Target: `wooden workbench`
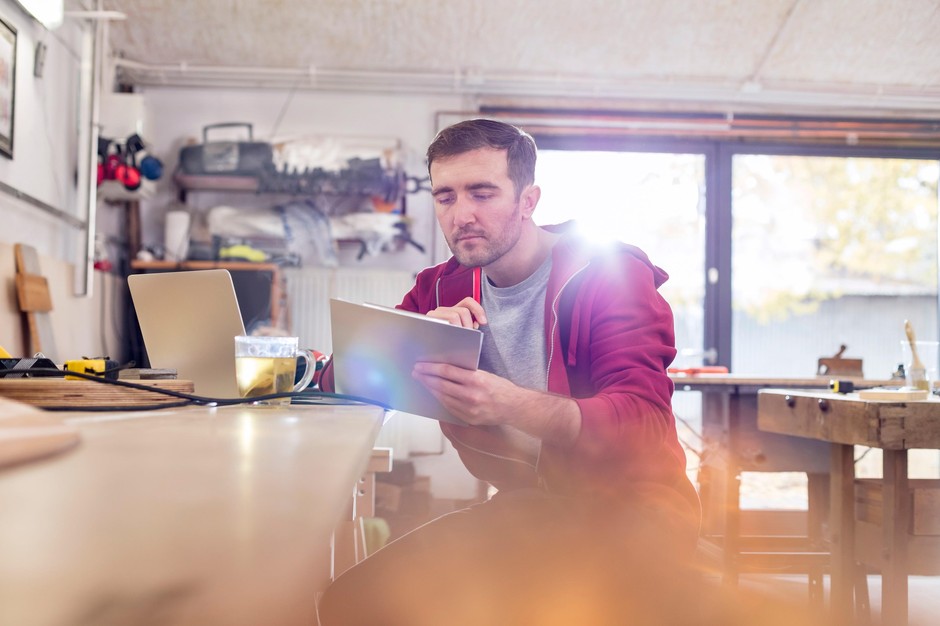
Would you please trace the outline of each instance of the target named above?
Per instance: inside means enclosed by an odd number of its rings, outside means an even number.
[[[829,447],[827,443],[760,431],[757,426],[757,400],[760,389],[775,387],[811,389],[827,389],[831,380],[828,376],[794,377],[705,373],[696,375],[670,374],[677,390],[702,392],[702,454],[699,480],[703,511],[703,536],[721,550],[723,579],[734,585],[741,570],[761,571],[766,566],[759,561],[770,561],[768,566],[778,571],[805,572],[807,567],[799,562],[801,552],[811,556],[821,545],[820,533],[827,504]],[[808,475],[808,511],[741,511],[739,499],[739,474],[745,472],[802,472]],[[889,381],[839,377],[850,381],[859,389],[884,385]],[[821,602],[822,582],[818,568],[812,567],[811,591]],[[788,552],[796,565],[786,564]]]
[[[331,533],[348,508],[354,484],[366,468],[384,411],[366,406],[290,407],[167,408],[156,412],[81,414],[64,414],[82,436],[78,446],[50,458],[0,469],[0,624],[245,624],[309,625],[315,623],[315,594],[328,582]]]
[[[858,586],[857,560],[882,573],[882,623],[898,626],[908,624],[908,573],[940,573],[940,528],[936,522],[940,488],[937,481],[909,481],[907,450],[914,448],[940,449],[940,399],[907,402],[862,400],[855,394],[839,394],[817,391],[762,390],[759,395],[758,424],[761,430],[827,442],[831,447],[830,495],[831,601],[835,623],[855,624],[853,591],[867,595],[867,590]],[[854,453],[855,444],[883,449],[883,480],[877,481],[855,481]]]

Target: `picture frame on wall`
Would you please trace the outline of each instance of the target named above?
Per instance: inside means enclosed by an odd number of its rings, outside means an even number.
[[[8,22],[0,16],[0,154],[13,159],[13,140],[15,100],[16,39],[18,31]]]

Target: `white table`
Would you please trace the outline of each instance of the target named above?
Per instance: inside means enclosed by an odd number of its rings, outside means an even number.
[[[166,624],[314,624],[316,594],[328,581],[331,532],[348,507],[354,484],[364,471],[383,418],[382,409],[361,406],[293,407],[285,408],[246,407],[166,409],[157,412],[80,414],[62,414],[81,431],[79,447],[54,457],[0,470],[0,624],[32,625],[161,623]]]

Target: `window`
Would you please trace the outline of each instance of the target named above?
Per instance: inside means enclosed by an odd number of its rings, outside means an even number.
[[[812,377],[816,372],[816,357],[834,355],[844,343],[848,348],[845,356],[863,358],[866,377],[887,380],[901,361],[900,341],[904,339],[903,320],[910,319],[920,338],[934,340],[937,335],[937,235],[938,161],[901,158],[737,154],[732,163],[732,366],[734,373]]]
[[[533,219],[540,224],[553,224],[576,218],[586,234],[599,240],[612,238],[640,247],[653,261],[671,276],[660,290],[674,311],[678,347],[684,351],[679,358],[693,362],[701,359],[703,340],[703,316],[705,244],[705,157],[699,154],[641,153],[630,152],[541,150],[535,179],[542,189],[542,196]]]

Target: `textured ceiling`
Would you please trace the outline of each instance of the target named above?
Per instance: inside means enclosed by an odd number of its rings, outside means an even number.
[[[747,98],[759,93],[825,93],[836,99],[842,94],[940,111],[940,2],[933,0],[527,0],[102,0],[103,8],[124,12],[128,19],[110,23],[109,36],[113,51],[122,57],[123,78],[141,84],[170,84],[196,80],[235,82],[311,75],[320,80],[320,86],[396,85],[399,90],[513,94],[538,84],[538,95],[576,91],[580,95],[624,95],[623,86],[694,98],[697,92],[707,99],[710,89]],[[80,8],[80,0],[68,0],[67,8]]]

